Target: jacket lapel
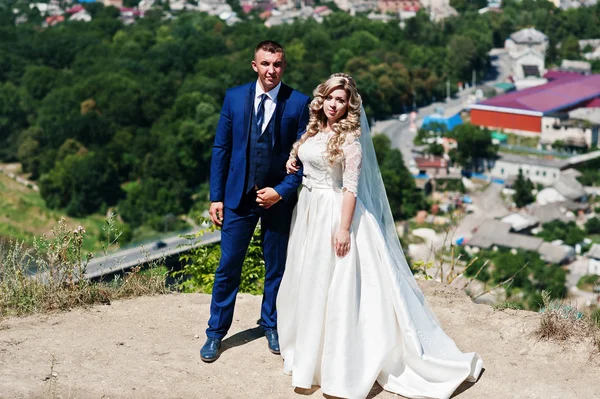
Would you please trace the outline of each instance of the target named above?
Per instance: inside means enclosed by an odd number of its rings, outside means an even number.
[[[251,128],[250,124],[252,119],[251,116],[254,111],[254,103],[256,84],[251,84],[249,89],[245,100],[244,115],[244,124],[243,139],[244,147],[247,148],[248,142],[248,137],[250,133],[250,128]]]
[[[277,99],[277,103],[275,111],[274,129],[273,133],[272,147],[274,147],[276,142],[279,138],[280,134],[282,134],[280,130],[281,122],[287,99],[289,95],[289,86],[282,83]]]

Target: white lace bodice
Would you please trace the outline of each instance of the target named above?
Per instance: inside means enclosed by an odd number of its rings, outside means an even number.
[[[357,190],[361,167],[362,151],[359,141],[353,137],[349,137],[343,145],[342,148],[344,155],[343,161],[331,167],[325,157],[327,141],[334,133],[321,132],[316,135],[309,138],[301,145],[298,151],[298,157],[303,165],[303,184],[310,188],[329,188],[346,190],[357,196]]]

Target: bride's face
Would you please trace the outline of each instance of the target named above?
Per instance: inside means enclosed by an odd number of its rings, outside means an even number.
[[[337,122],[346,112],[348,107],[348,96],[345,90],[341,89],[336,89],[329,94],[325,99],[323,105],[323,111],[330,124]]]

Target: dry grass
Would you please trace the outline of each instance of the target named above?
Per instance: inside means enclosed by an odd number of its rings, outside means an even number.
[[[592,355],[596,355],[600,353],[600,320],[598,316],[598,312],[592,312],[584,313],[580,312],[574,307],[556,300],[551,300],[549,292],[542,292],[543,302],[543,308],[539,311],[541,312],[540,325],[536,333],[541,339],[560,341],[566,341],[570,339],[584,340],[588,340],[593,348]]]
[[[49,238],[45,236],[35,238],[31,247],[22,242],[14,241],[3,242],[0,246],[0,319],[12,315],[24,315],[34,313],[42,313],[101,303],[108,303],[112,300],[134,296],[159,294],[168,292],[165,273],[141,273],[141,266],[134,268],[123,277],[118,277],[109,282],[93,282],[84,278],[90,255],[84,256],[82,252],[85,230],[80,226],[74,229],[69,228],[65,220],[61,219]],[[120,234],[114,227],[114,217],[109,217],[104,228],[106,239],[105,249],[112,248]]]

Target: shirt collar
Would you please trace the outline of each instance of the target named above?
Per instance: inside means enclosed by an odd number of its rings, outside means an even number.
[[[272,101],[276,101],[282,83],[280,81],[277,86],[276,86],[268,92],[265,93],[260,85],[258,81],[257,80],[256,87],[256,98],[263,94],[267,94],[267,95]]]

